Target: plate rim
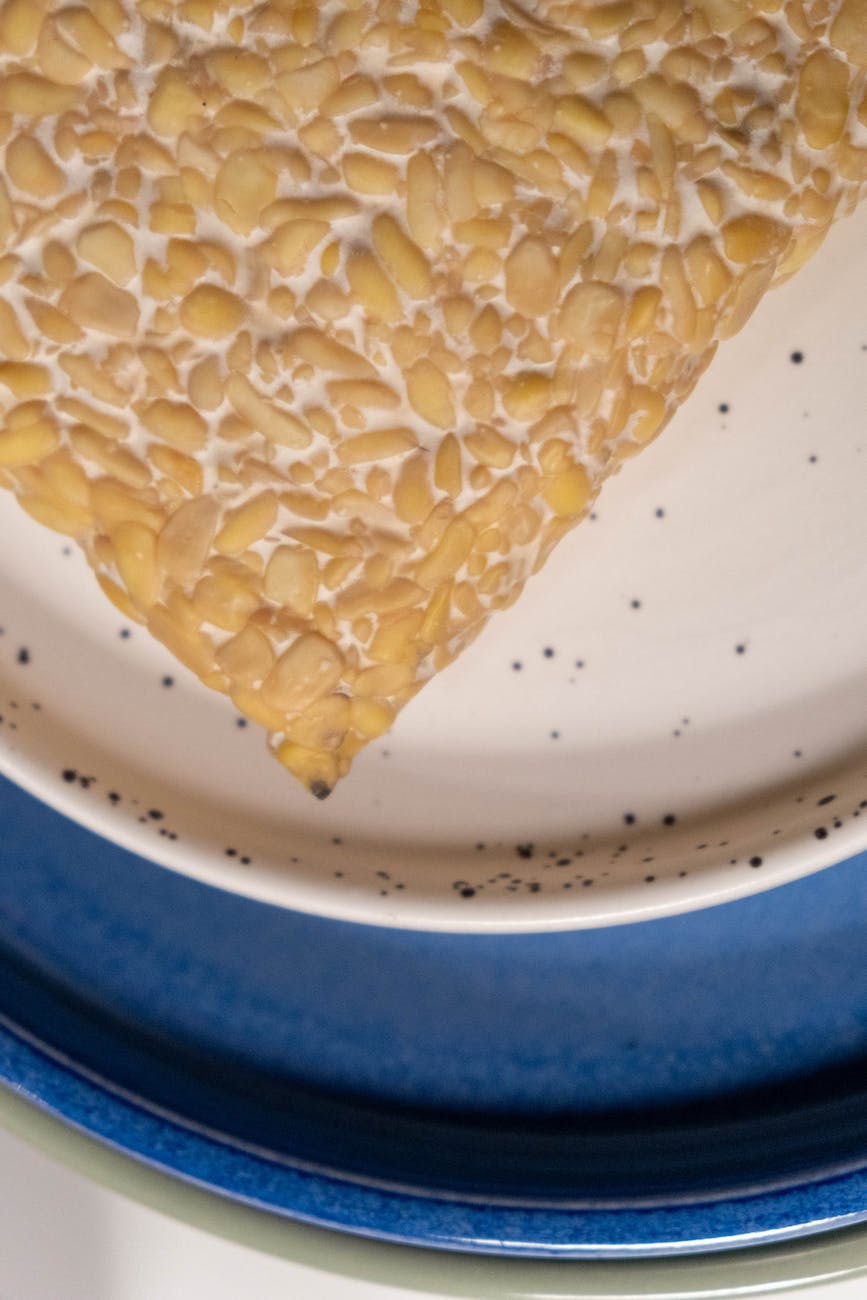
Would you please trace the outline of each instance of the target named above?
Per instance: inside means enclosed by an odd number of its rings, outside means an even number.
[[[323,919],[417,932],[464,934],[540,934],[613,927],[681,915],[756,895],[821,871],[867,849],[867,817],[857,822],[850,817],[826,839],[811,838],[806,831],[778,849],[770,839],[762,850],[762,870],[735,874],[724,865],[706,866],[682,879],[658,880],[653,889],[640,895],[634,886],[624,886],[624,892],[636,900],[627,908],[604,907],[605,899],[617,899],[616,887],[598,891],[601,902],[568,914],[559,899],[551,915],[534,909],[532,916],[495,899],[483,909],[469,908],[462,915],[450,899],[423,899],[414,912],[412,904],[375,898],[370,890],[317,889],[303,878],[292,878],[289,898],[275,870],[243,876],[231,860],[224,861],[201,846],[185,860],[168,840],[156,841],[145,850],[133,824],[112,817],[100,805],[76,795],[74,787],[58,780],[56,771],[24,749],[0,746],[0,774],[59,814],[114,845],[164,869],[244,898]],[[849,756],[848,765],[867,761],[860,749]],[[821,771],[805,779],[808,787],[821,784]],[[828,766],[832,772],[841,768],[839,759]]]
[[[513,1259],[527,1246],[548,1255],[600,1257],[600,1249],[569,1250],[569,1240],[613,1244],[604,1257],[632,1257],[649,1238],[633,1231],[635,1224],[661,1228],[667,1252],[680,1231],[683,1252],[739,1248],[748,1243],[828,1229],[867,1217],[867,1152],[848,1173],[839,1162],[771,1187],[753,1178],[754,1194],[742,1185],[725,1196],[702,1199],[701,1188],[678,1204],[664,1194],[651,1205],[612,1210],[603,1203],[581,1207],[543,1206],[529,1223],[536,1207],[525,1197],[506,1207],[456,1193],[438,1194],[422,1185],[417,1189],[388,1186],[372,1177],[328,1168],[270,1156],[269,1148],[245,1148],[228,1127],[217,1133],[196,1127],[195,1108],[189,1120],[174,1112],[170,1095],[161,1111],[155,1102],[123,1091],[114,1081],[110,1053],[101,1080],[80,1063],[84,1040],[69,1032],[51,1033],[50,1021],[38,1017],[33,1023],[42,1041],[57,1045],[39,1047],[37,1037],[28,1048],[24,1031],[4,1031],[0,1020],[0,1093],[4,1084],[39,1105],[85,1127],[94,1137],[111,1137],[119,1149],[146,1159],[176,1153],[167,1163],[177,1176],[189,1177],[228,1197],[254,1189],[261,1209],[301,1218],[312,1205],[316,1221],[351,1231],[359,1229],[381,1239],[383,1217],[390,1236],[430,1246],[487,1251],[506,1242],[516,1247]],[[19,1025],[30,1025],[26,986],[4,1008]],[[67,860],[62,822],[55,818],[59,834],[46,842],[48,853],[61,864]],[[24,973],[40,981],[38,952],[24,957]],[[36,828],[55,816],[32,800]],[[122,1047],[127,1037],[122,1022],[116,1022],[112,1035]],[[235,1168],[244,1167],[244,1177],[227,1176],[229,1156]],[[107,842],[93,839],[95,852],[112,853]],[[318,1186],[332,1189],[330,1204],[315,1191]],[[767,1213],[763,1220],[749,1211],[759,1202]],[[563,1233],[583,1219],[584,1233]],[[530,1225],[522,1237],[522,1214]],[[174,1133],[174,1147],[165,1136]],[[671,1218],[681,1216],[672,1230]],[[326,1215],[317,1212],[324,1202]]]
[[[0,1089],[0,1126],[19,1140],[110,1191],[206,1233],[276,1259],[315,1268],[343,1278],[392,1287],[403,1286],[417,1293],[477,1300],[527,1300],[544,1295],[547,1300],[640,1300],[712,1300],[724,1286],[738,1288],[738,1294],[765,1295],[786,1283],[799,1286],[849,1279],[867,1274],[867,1232],[862,1228],[839,1230],[794,1242],[718,1255],[690,1256],[688,1283],[681,1262],[668,1260],[580,1262],[470,1257],[362,1239],[297,1223],[239,1204],[140,1163],[102,1143],[86,1130],[76,1127],[4,1085]]]
[[[608,1263],[630,1260],[689,1260],[706,1253],[727,1254],[799,1241],[867,1224],[867,1156],[860,1169],[816,1177],[807,1183],[738,1194],[726,1200],[686,1202],[624,1210],[502,1208],[442,1194],[428,1195],[392,1188],[386,1190],[362,1178],[295,1166],[289,1161],[278,1162],[195,1125],[124,1091],[0,1015],[0,1122],[4,1095],[13,1095],[141,1166],[232,1203],[281,1220],[382,1243],[431,1250],[439,1256]],[[784,1225],[731,1233],[687,1237],[604,1244],[588,1241],[557,1246],[554,1242],[505,1240],[501,1234],[506,1220],[590,1220],[597,1214],[629,1215],[650,1225],[657,1214],[671,1224],[685,1223],[737,1204],[746,1215],[768,1213],[805,1190],[815,1198],[836,1185],[840,1195],[857,1191],[861,1208],[817,1216],[809,1212]],[[255,1173],[266,1171],[278,1181],[301,1180],[314,1204],[323,1199],[334,1207],[329,1213],[274,1203],[238,1187],[255,1185]],[[361,1223],[366,1211],[376,1217],[378,1199],[390,1203],[399,1218],[410,1219],[420,1210],[422,1222],[438,1209],[466,1224],[459,1237],[431,1227],[398,1230],[373,1222]],[[133,1132],[143,1126],[153,1137],[171,1135],[171,1158],[149,1152]],[[492,1212],[500,1219],[500,1236],[473,1235],[468,1222]],[[234,1188],[195,1167],[198,1160],[204,1169],[213,1163],[239,1181]],[[28,1080],[35,1073],[40,1091]]]

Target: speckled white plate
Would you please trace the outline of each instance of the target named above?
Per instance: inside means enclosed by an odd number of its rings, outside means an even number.
[[[126,627],[98,590],[82,559],[0,493],[0,769],[63,811],[148,858],[216,884],[285,906],[371,923],[434,929],[525,930],[612,924],[718,902],[818,869],[867,846],[867,610],[867,211],[837,227],[812,265],[766,301],[740,338],[725,346],[670,430],[603,492],[598,516],[567,538],[515,607],[495,620],[467,654],[406,709],[393,732],[358,759],[352,775],[324,805],[312,800],[266,755],[263,739],[138,629]]]

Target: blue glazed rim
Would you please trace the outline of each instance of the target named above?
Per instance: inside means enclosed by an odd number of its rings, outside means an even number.
[[[582,1259],[611,1259],[697,1253],[772,1244],[859,1224],[867,1220],[867,1170],[859,1169],[803,1186],[741,1196],[725,1201],[619,1210],[496,1209],[464,1200],[435,1199],[410,1190],[388,1191],[352,1182],[314,1169],[294,1168],[195,1129],[116,1091],[102,1081],[82,1075],[71,1063],[58,1059],[4,1023],[0,1028],[0,1081],[17,1095],[127,1157],[241,1204],[313,1225],[392,1242],[484,1254]]]
[[[387,1241],[481,1254],[600,1260],[686,1254],[781,1242],[867,1221],[867,1067],[865,1063],[867,858],[729,906],[612,931],[559,936],[464,938],[410,935],[299,916],[189,881],[123,852],[3,783],[0,798],[5,830],[0,863],[0,1085],[115,1151],[228,1200],[290,1219]],[[432,1024],[422,1044],[414,997],[439,970],[435,1008],[455,1007],[456,990],[467,990],[490,1033],[474,1056],[488,1063],[491,1044],[506,1037],[507,1059],[529,1045],[525,1021],[510,1033],[515,961],[538,1003],[540,984],[551,1002],[550,979],[567,972],[567,999],[542,1029],[543,1042],[569,1031],[582,1046],[594,1020],[601,1052],[608,1051],[612,1014],[628,994],[632,1025],[654,1015],[666,1023],[669,1048],[683,1042],[664,997],[683,998],[683,978],[695,980],[703,1035],[693,1043],[688,1104],[675,1102],[663,1070],[653,1106],[587,1111],[544,1113],[515,1103],[536,1069],[487,1082],[489,1099],[512,1098],[512,1109],[438,1107],[431,1084],[451,1057],[461,1074],[474,1045],[457,1023]],[[749,1060],[762,1053],[785,1002],[790,1022],[777,1047],[779,1071],[750,1092],[740,1094],[717,1039],[763,980],[767,1004],[734,1027],[758,1025]],[[389,1047],[404,1052],[410,1044],[416,1109],[382,1093]],[[652,1068],[660,1038],[649,1033],[650,1055],[627,1055],[587,1086],[607,1100],[627,1061],[626,1102],[635,1097],[634,1071]],[[335,1034],[348,1034],[359,1007],[350,995],[369,978],[361,993],[375,1016],[355,1045],[343,1041],[329,1084],[321,1060]],[[577,1030],[563,1019],[600,980],[614,997]],[[595,1064],[587,1053],[554,1066],[561,1085]],[[282,1070],[269,1067],[267,1050],[288,1022]],[[285,1073],[312,1042],[313,1079]],[[694,1102],[695,1088],[708,1073],[729,1089]],[[288,1006],[287,974],[316,981]],[[370,1066],[367,1090],[345,1086]],[[794,1033],[806,1015],[810,1052]],[[461,1078],[450,1080],[451,1097],[468,1095]],[[237,1016],[252,1018],[233,1039]],[[249,970],[254,945],[260,984]],[[783,939],[788,951],[770,971]],[[317,1031],[309,1011],[326,1017]]]
[[[771,1246],[701,1255],[590,1261],[486,1256],[392,1244],[314,1227],[232,1201],[129,1158],[0,1086],[0,1124],[13,1136],[114,1193],[185,1225],[293,1266],[307,1267],[338,1281],[390,1286],[411,1292],[478,1300],[601,1300],[601,1296],[682,1300],[709,1300],[722,1294],[777,1295],[781,1287],[823,1285],[864,1276],[867,1265],[863,1225]]]
[[[618,1207],[585,1205],[572,1207],[493,1205],[481,1199],[432,1194],[412,1188],[385,1187],[256,1150],[165,1112],[93,1075],[3,1018],[0,1022],[0,1084],[47,1113],[131,1159],[240,1204],[305,1223],[397,1243],[484,1254],[573,1259],[619,1259],[690,1254],[772,1244],[860,1224],[867,1219],[867,1167],[852,1168],[800,1184],[717,1199]]]

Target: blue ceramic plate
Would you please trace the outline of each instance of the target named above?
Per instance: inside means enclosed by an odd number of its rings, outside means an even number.
[[[231,895],[156,867],[92,836],[7,783],[0,785],[0,1077],[8,1086],[128,1154],[232,1198],[297,1218],[371,1236],[478,1252],[611,1257],[755,1244],[867,1218],[867,859],[861,858],[768,893],[702,912],[613,929],[542,935],[461,936],[390,931],[305,916]]]

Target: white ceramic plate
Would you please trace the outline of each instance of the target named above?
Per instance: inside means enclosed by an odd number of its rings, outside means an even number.
[[[495,620],[465,656],[406,709],[393,732],[358,759],[352,775],[324,805],[310,799],[270,757],[254,727],[241,728],[229,702],[200,686],[139,628],[129,630],[101,595],[81,558],[0,494],[0,769],[73,817],[149,858],[218,885],[294,908],[384,925],[472,930],[540,929],[611,924],[718,902],[827,865],[867,845],[867,571],[867,211],[837,227],[812,265],[766,301],[743,334],[723,350],[670,430],[603,492],[598,517],[567,538],[515,607]]]

